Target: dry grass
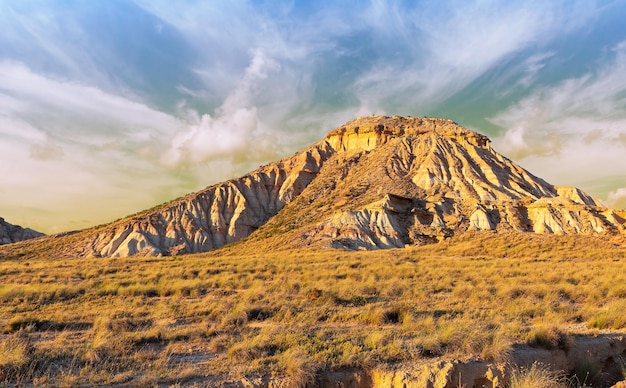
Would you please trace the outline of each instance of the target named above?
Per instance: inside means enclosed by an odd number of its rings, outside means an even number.
[[[528,369],[523,368],[514,370],[511,376],[510,388],[536,388],[540,387],[545,388],[566,388],[567,386],[562,379],[548,368],[539,364],[535,363]]]
[[[109,259],[13,259],[0,261],[0,341],[0,382],[60,385],[181,384],[263,374],[286,376],[294,386],[305,386],[322,370],[345,367],[363,367],[437,357],[467,359],[476,355],[489,360],[504,361],[514,342],[549,348],[566,348],[568,334],[626,329],[623,313],[626,278],[626,248],[606,239],[586,237],[503,236],[482,233],[431,246],[375,252],[315,251],[287,251],[262,254],[252,252],[244,245],[235,245],[214,253],[180,257]]]

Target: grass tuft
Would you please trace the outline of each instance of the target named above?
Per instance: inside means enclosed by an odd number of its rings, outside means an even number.
[[[292,348],[283,353],[280,358],[280,364],[284,369],[289,379],[289,386],[296,388],[302,388],[315,386],[316,376],[318,366],[304,350],[297,348]]]
[[[0,343],[0,381],[5,381],[20,380],[28,377],[27,374],[29,366],[36,361],[33,358],[33,350],[26,338],[18,334],[14,334],[4,338]]]
[[[509,388],[566,388],[566,384],[563,383],[561,377],[547,367],[539,363],[533,363],[530,368],[516,368],[512,370]]]

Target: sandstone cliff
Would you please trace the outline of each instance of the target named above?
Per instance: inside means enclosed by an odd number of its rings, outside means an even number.
[[[44,236],[44,234],[33,230],[28,228],[24,228],[20,226],[10,224],[0,217],[0,245],[13,243],[30,239],[42,236]]]
[[[353,120],[330,132],[325,138],[293,156],[262,167],[240,178],[221,183],[134,216],[72,236],[71,249],[66,249],[65,255],[100,257],[108,256],[167,255],[208,251],[245,238],[253,245],[261,240],[266,248],[313,246],[356,249],[403,247],[408,244],[432,243],[466,231],[510,231],[559,234],[578,233],[594,234],[601,233],[626,234],[626,212],[605,208],[597,201],[577,188],[554,186],[535,176],[493,150],[487,137],[462,127],[447,119],[372,116]]]
[[[269,221],[267,227],[278,229],[290,219],[301,220],[297,233],[300,245],[317,245],[358,249],[388,248],[435,241],[466,231],[511,231],[560,234],[575,233],[625,233],[624,212],[603,208],[599,202],[577,188],[554,186],[535,176],[493,150],[487,137],[466,129],[449,120],[416,118],[382,117],[369,117],[354,120],[329,133],[326,140],[337,153],[334,159],[324,167],[320,175],[302,195],[304,203],[319,216],[312,220],[307,211],[286,211]]]
[[[165,255],[200,252],[215,249],[248,236],[265,223],[301,193],[318,174],[323,163],[332,155],[333,151],[326,142],[321,142],[287,159],[263,167],[240,178],[221,183],[154,209],[137,216],[126,219],[96,231],[88,238],[89,242],[82,250],[81,255],[97,257],[111,256],[154,255]]]

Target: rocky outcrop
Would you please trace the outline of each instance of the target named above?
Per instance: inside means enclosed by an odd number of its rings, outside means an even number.
[[[624,233],[626,229],[624,217],[614,210],[604,208],[600,202],[575,187],[554,186],[533,175],[493,150],[487,138],[447,120],[408,118],[367,118],[353,121],[328,134],[327,140],[334,149],[362,155],[350,168],[369,171],[358,183],[370,190],[375,187],[377,195],[362,195],[372,201],[358,206],[345,206],[334,209],[334,214],[303,233],[306,244],[323,244],[333,247],[373,249],[377,248],[402,247],[408,244],[436,241],[465,231],[508,230],[527,232],[560,234],[581,233]]]
[[[533,175],[492,149],[488,138],[448,120],[427,118],[370,116],[353,120],[330,132],[325,138],[293,156],[262,167],[240,178],[221,183],[125,219],[74,235],[64,256],[103,257],[108,256],[163,255],[204,252],[247,238],[251,242],[262,240],[265,247],[312,246],[357,249],[393,248],[413,244],[431,243],[468,231],[512,231],[557,234],[582,233],[626,233],[626,212],[606,208],[598,201],[576,188],[555,186]]]
[[[209,251],[239,240],[250,235],[301,193],[319,172],[321,167],[334,151],[323,141],[290,158],[263,167],[241,178],[221,183],[131,218],[116,223],[96,232],[80,254],[84,256],[99,257],[109,257],[141,255],[148,256],[180,254]]]
[[[584,383],[594,387],[622,387],[622,361],[626,355],[626,337],[622,334],[606,334],[595,337],[577,336],[570,337],[565,348],[550,349],[534,348],[527,345],[518,345],[502,362],[488,361],[477,358],[462,361],[446,359],[424,360],[409,364],[381,365],[371,369],[348,369],[333,371],[319,371],[314,381],[309,381],[310,385],[322,388],[352,387],[357,388],[382,388],[393,387],[416,388],[452,388],[463,387],[484,388],[501,388],[510,386],[511,373],[515,370],[528,370],[534,365],[540,368],[555,372],[555,376],[573,376],[577,373],[589,372]],[[220,386],[226,387],[274,388],[295,386],[288,378],[270,377],[228,382]]]
[[[477,146],[486,146],[490,140],[485,136],[461,127],[450,120],[433,118],[393,117],[370,116],[355,119],[328,133],[325,140],[337,151],[363,150],[368,151],[382,145],[395,138],[417,136],[430,133],[434,133],[453,141],[465,141]]]
[[[542,234],[564,234],[581,233],[588,234],[610,232],[625,233],[625,220],[612,217],[611,210],[592,208],[585,205],[573,204],[566,206],[552,204],[548,201],[525,205],[517,201],[495,204],[478,204],[471,208],[465,207],[463,203],[448,200],[432,202],[414,201],[412,205],[402,212],[374,205],[355,211],[340,211],[311,230],[303,234],[309,242],[331,240],[330,246],[357,249],[361,248],[370,249],[397,247],[426,242],[435,242],[463,231],[512,230]]]
[[[24,228],[20,226],[10,224],[0,217],[0,245],[13,243],[30,239],[38,237],[44,236],[44,234],[33,230],[28,228]]]
[[[621,378],[621,360],[626,354],[626,337],[622,334],[612,334],[595,337],[577,336],[569,338],[567,346],[563,348],[549,349],[534,348],[526,345],[519,345],[507,356],[507,362],[491,362],[482,360],[458,361],[436,361],[408,368],[400,368],[396,370],[375,370],[371,373],[372,379],[371,387],[387,387],[391,386],[452,388],[461,386],[474,387],[508,387],[512,368],[528,370],[534,363],[563,376],[574,375],[583,368],[594,371],[594,375],[589,375],[587,383],[594,384],[591,386],[610,386]]]

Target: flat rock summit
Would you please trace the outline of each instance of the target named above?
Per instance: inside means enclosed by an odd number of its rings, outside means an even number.
[[[86,257],[173,255],[208,251],[246,238],[250,241],[266,240],[269,247],[300,247],[307,246],[352,249],[369,249],[403,247],[412,244],[432,243],[469,231],[484,231],[550,234],[626,234],[626,212],[605,207],[598,201],[575,187],[555,186],[535,176],[492,149],[488,138],[448,120],[433,118],[371,116],[352,120],[329,132],[325,138],[287,158],[266,165],[239,178],[220,183],[165,204],[107,225],[79,232],[70,236],[56,236],[49,239],[72,238],[70,255]]]

